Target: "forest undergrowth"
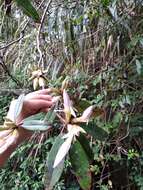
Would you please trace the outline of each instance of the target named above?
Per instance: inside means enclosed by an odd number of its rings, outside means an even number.
[[[91,179],[84,184],[86,176],[79,170],[79,166],[73,167],[70,153],[65,161],[62,173],[59,179],[53,186],[53,190],[96,190],[94,189],[106,190],[111,189],[116,190],[143,190],[143,87],[143,3],[139,0],[125,1],[127,0],[117,0],[63,1],[39,1],[37,0],[32,2],[40,16],[31,12],[27,14],[20,9],[21,7],[13,1],[9,9],[5,1],[1,1],[0,18],[0,66],[1,89],[7,92],[4,94],[0,92],[0,122],[3,123],[3,118],[6,114],[8,110],[9,104],[13,97],[18,97],[19,92],[28,92],[33,91],[33,84],[31,78],[33,71],[41,70],[44,81],[44,88],[49,88],[60,89],[64,79],[68,79],[68,85],[67,90],[74,107],[80,114],[88,107],[93,105],[97,107],[96,114],[97,117],[88,123],[88,129],[83,125],[88,132],[85,140],[87,140],[91,151],[87,150],[87,155],[91,154],[88,171],[90,174]],[[48,182],[46,184],[47,163],[47,159],[61,129],[61,125],[55,122],[53,130],[46,132],[35,132],[30,140],[22,145],[12,154],[5,167],[0,170],[0,189],[3,190],[9,189],[14,190],[38,190],[44,189]],[[81,144],[84,148],[84,143],[78,139]],[[36,89],[40,89],[37,82]],[[81,170],[86,168],[81,166]]]

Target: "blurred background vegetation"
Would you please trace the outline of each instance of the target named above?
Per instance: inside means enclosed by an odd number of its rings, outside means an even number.
[[[141,0],[74,0],[53,0],[49,1],[45,0],[38,0],[32,1],[40,16],[41,23],[39,23],[39,18],[28,16],[17,6],[16,1],[8,1],[0,0],[0,66],[1,90],[3,90],[0,95],[0,122],[2,123],[12,97],[16,97],[19,93],[16,89],[32,91],[32,85],[28,80],[30,76],[30,70],[34,70],[37,67],[47,70],[46,76],[48,80],[47,87],[51,87],[60,86],[63,79],[68,76],[70,80],[70,90],[74,100],[81,101],[83,105],[90,104],[94,104],[104,109],[104,116],[96,119],[95,123],[99,127],[103,128],[108,134],[106,137],[99,133],[96,140],[90,139],[90,144],[94,154],[94,161],[91,166],[92,174],[92,190],[98,189],[105,190],[111,189],[118,190],[143,190],[143,1]],[[25,143],[12,154],[5,168],[0,170],[0,189],[3,190],[39,190],[44,189],[45,157],[46,159],[56,136],[56,132],[49,134],[35,134],[29,143]],[[61,178],[54,188],[56,190],[81,190],[72,172],[69,161],[67,161]]]

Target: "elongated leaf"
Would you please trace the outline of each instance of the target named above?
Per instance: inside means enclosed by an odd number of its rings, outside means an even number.
[[[59,149],[55,159],[53,167],[54,167],[54,168],[60,164],[60,163],[65,157],[69,150],[70,149],[73,137],[72,135],[70,138],[69,136],[61,146]]]
[[[68,123],[71,117],[71,102],[68,94],[64,88],[63,92],[63,96],[64,106],[65,118],[67,123]]]
[[[54,168],[54,169],[51,180],[49,187],[47,190],[52,190],[55,185],[59,180],[63,171],[64,167],[64,160],[65,162],[64,158],[56,168]]]
[[[31,17],[34,21],[39,23],[40,22],[40,18],[38,14],[38,13],[29,0],[15,0],[15,2],[16,2],[18,7],[20,7],[27,16]]]
[[[87,124],[82,124],[82,126],[85,130],[87,133],[88,134],[92,136],[95,140],[105,141],[108,136],[108,134],[105,130],[100,127],[99,126],[98,128],[94,122],[90,122]]]
[[[22,95],[20,95],[16,102],[14,109],[14,121],[16,121],[16,119],[20,113],[22,109],[25,96],[23,93]]]
[[[94,158],[94,155],[91,148],[89,144],[89,141],[83,133],[80,133],[79,137],[77,137],[78,140],[82,146],[84,150],[85,151],[89,161],[92,162]]]
[[[43,131],[47,130],[51,128],[51,126],[50,126],[43,121],[35,120],[27,121],[29,120],[25,121],[25,119],[21,127],[23,127],[25,129],[32,131]]]
[[[93,106],[89,106],[89,107],[85,109],[81,117],[82,117],[86,120],[89,120],[93,112]]]
[[[90,167],[89,163],[88,158],[82,146],[79,142],[78,139],[72,146],[70,150],[70,159],[72,166],[72,167],[74,171],[78,181],[80,185],[83,190],[90,190],[91,186],[91,173],[89,169]]]
[[[8,136],[12,131],[12,129],[10,129],[8,130],[0,131],[0,139],[2,139]]]
[[[49,124],[53,124],[54,121],[56,117],[56,112],[55,114],[54,110],[49,110],[46,115],[44,119],[44,121],[48,123]]]
[[[88,107],[90,106],[90,104],[87,100],[81,99],[83,100],[78,100],[77,103],[76,101],[74,105],[77,110],[81,113],[82,112]]]
[[[10,146],[15,143],[19,135],[19,134],[17,129],[16,129],[10,134],[12,135],[8,135],[10,136],[6,138],[5,141],[4,145],[0,147],[0,154],[1,154],[7,150],[9,146]]]
[[[34,115],[30,116],[23,120],[25,121],[38,120],[44,120],[45,116],[45,113],[39,112],[41,113],[38,113]]]
[[[23,106],[23,102],[25,97],[23,93],[22,96],[21,94],[17,100],[13,100],[10,105],[10,107],[8,113],[6,117],[10,119],[11,121],[16,122],[16,118],[17,118],[21,111]]]
[[[62,140],[62,135],[59,135],[56,139],[54,145],[52,147],[51,151],[50,151],[48,156],[46,165],[47,165],[45,176],[45,182],[46,190],[52,190],[52,189],[54,186],[58,181],[59,180],[63,170],[64,164],[64,158],[62,161],[57,167],[53,168],[54,163],[55,159],[55,158],[60,147],[63,144],[64,140],[63,138]]]

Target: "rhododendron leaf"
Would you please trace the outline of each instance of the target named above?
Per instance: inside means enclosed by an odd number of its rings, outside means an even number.
[[[56,114],[53,109],[52,109],[48,111],[44,119],[44,121],[48,123],[49,124],[53,124],[54,121],[56,117]]]
[[[91,177],[90,166],[87,155],[79,141],[77,140],[71,147],[69,154],[71,163],[72,165],[73,170],[76,176],[81,188],[84,190],[90,190],[91,186]]]
[[[16,121],[16,119],[20,113],[22,109],[25,96],[23,93],[22,95],[20,95],[16,101],[16,102],[14,110],[14,121]]]
[[[25,97],[23,93],[22,95],[20,95],[18,99],[11,101],[11,102],[8,113],[7,114],[6,118],[10,119],[11,121],[16,122],[16,118],[17,118],[21,111],[23,106],[23,102]]]
[[[0,139],[2,139],[8,136],[12,131],[12,129],[10,129],[6,130],[0,131]]]
[[[54,165],[55,158],[60,147],[63,144],[64,140],[63,138],[62,140],[62,135],[60,134],[55,140],[55,141],[48,155],[46,166],[48,167],[46,167],[45,178],[45,186],[47,190],[52,190],[54,186],[58,181],[62,173],[64,166],[64,158],[61,162],[57,167],[53,168],[53,163]]]
[[[16,129],[12,131],[10,135],[9,133],[9,135],[6,139],[5,137],[5,141],[3,142],[5,142],[0,148],[0,154],[1,154],[7,150],[11,145],[15,144],[15,143],[18,138],[19,134],[17,129]]]
[[[43,121],[37,120],[29,120],[25,121],[25,119],[21,127],[23,127],[25,129],[32,131],[43,131],[47,130],[51,128],[51,126],[50,126]]]
[[[100,127],[99,127],[94,123],[96,122],[91,121],[93,122],[89,122],[88,124],[81,124],[81,125],[83,128],[87,133],[88,134],[92,136],[95,140],[105,141],[108,137],[108,135],[107,131],[106,131]]]
[[[93,106],[89,106],[89,107],[85,109],[81,117],[86,120],[89,120],[93,112],[93,108],[95,108]]]
[[[84,150],[85,151],[89,161],[92,162],[94,158],[94,155],[92,150],[90,146],[90,140],[88,139],[87,138],[85,135],[86,134],[80,133],[79,137],[77,137],[78,140],[82,146]]]
[[[64,106],[65,117],[67,124],[70,120],[71,116],[71,102],[68,94],[64,88],[63,92],[63,96]]]
[[[72,141],[73,137],[74,136],[70,136],[70,138],[69,136],[61,146],[59,149],[55,159],[53,167],[54,167],[54,168],[58,166],[59,164],[67,154],[71,146]]]
[[[85,109],[91,105],[92,104],[88,103],[90,102],[84,99],[82,99],[80,100],[74,103],[76,104],[74,104],[75,108],[79,111],[78,112],[82,113]]]

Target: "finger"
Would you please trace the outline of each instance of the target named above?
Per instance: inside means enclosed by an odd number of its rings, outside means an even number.
[[[42,100],[33,99],[28,102],[29,106],[29,107],[33,107],[33,109],[37,111],[42,109],[49,108],[53,105],[52,101]]]
[[[38,94],[35,94],[28,96],[25,98],[25,102],[27,100],[35,100],[33,99],[41,100],[52,101],[52,96],[48,95]]]
[[[39,111],[46,113],[49,111],[49,108],[44,108]]]
[[[40,94],[48,94],[52,91],[51,90],[49,87],[48,89],[44,89],[33,92],[33,93]]]
[[[27,94],[25,98],[28,99],[32,99],[30,98],[34,96],[35,95],[39,95],[37,94],[42,95],[48,95],[51,91],[50,87],[49,89],[37,90],[39,91],[32,92],[28,94]]]

